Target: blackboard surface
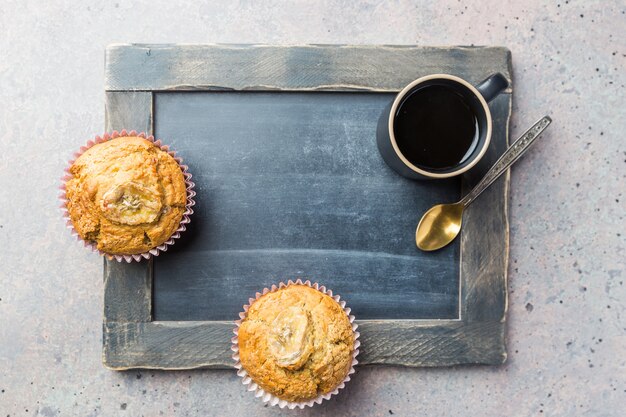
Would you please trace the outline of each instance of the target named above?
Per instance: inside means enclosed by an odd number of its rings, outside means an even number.
[[[460,180],[416,182],[402,178],[386,166],[378,153],[375,140],[376,122],[383,109],[393,98],[393,94],[367,93],[238,92],[156,93],[154,101],[155,136],[170,144],[184,159],[194,177],[197,193],[192,223],[179,242],[154,262],[154,314],[156,320],[229,320],[236,317],[242,306],[257,291],[279,281],[301,277],[322,283],[343,296],[360,319],[417,319],[458,317],[459,274],[459,241],[435,254],[417,251],[414,242],[414,230],[421,214],[435,203],[456,201],[460,196]]]

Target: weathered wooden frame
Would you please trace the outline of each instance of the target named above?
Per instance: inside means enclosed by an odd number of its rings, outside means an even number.
[[[241,90],[395,92],[420,76],[433,73],[452,73],[475,83],[497,70],[511,80],[511,55],[508,49],[500,47],[465,47],[439,48],[404,46],[340,46],[318,45],[296,46],[234,45],[112,45],[106,49],[106,131],[131,129],[153,133],[153,93],[161,91],[180,91]],[[461,364],[500,364],[506,360],[505,323],[507,306],[508,210],[507,206],[509,179],[507,173],[467,210],[461,235],[461,250],[459,318],[451,320],[366,320],[358,322],[363,348],[359,358],[360,365],[381,364],[412,366],[447,366]],[[128,264],[104,260],[104,286],[103,363],[109,368],[119,370],[138,368],[169,369],[226,368],[232,365],[230,346],[233,324],[229,321],[152,321],[152,261]],[[512,89],[510,88],[491,104],[495,129],[490,150],[481,163],[465,179],[471,184],[507,147]]]

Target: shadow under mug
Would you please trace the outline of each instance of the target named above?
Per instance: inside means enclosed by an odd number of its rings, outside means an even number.
[[[412,82],[403,89],[385,109],[379,120],[377,130],[377,143],[380,154],[389,167],[404,177],[412,179],[428,179],[447,178],[461,174],[472,168],[485,154],[490,142],[492,131],[492,117],[487,103],[492,100],[508,87],[508,80],[500,73],[494,73],[475,87],[463,79],[449,74],[435,74],[422,77]],[[443,86],[452,90],[461,95],[476,117],[478,128],[478,137],[476,145],[471,154],[461,163],[445,170],[430,171],[422,167],[416,166],[403,155],[398,146],[394,130],[394,121],[399,108],[404,99],[417,90],[432,85]]]

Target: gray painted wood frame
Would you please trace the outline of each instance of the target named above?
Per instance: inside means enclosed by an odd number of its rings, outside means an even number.
[[[511,81],[511,53],[504,47],[448,47],[313,45],[299,46],[227,45],[114,45],[107,48],[105,77],[106,99],[106,131],[133,129],[152,133],[154,125],[153,108],[154,93],[161,91],[331,91],[397,92],[417,77],[432,73],[453,73],[475,84],[491,73],[499,71]],[[508,209],[509,178],[507,173],[467,210],[461,235],[459,317],[455,319],[427,320],[358,320],[362,344],[359,359],[361,365],[382,364],[408,366],[448,366],[462,364],[501,364],[506,360],[505,327],[507,305]],[[232,321],[153,321],[152,260],[129,264],[104,260],[104,288],[103,361],[105,366],[117,370],[138,368],[161,369],[228,368],[232,366],[230,343],[233,327]],[[512,87],[490,104],[495,125],[491,148],[479,165],[464,178],[464,189],[476,181],[507,147]]]

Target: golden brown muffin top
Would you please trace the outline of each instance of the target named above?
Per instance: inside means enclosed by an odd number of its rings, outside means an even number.
[[[333,298],[317,290],[305,285],[293,284],[268,293],[253,302],[241,324],[238,333],[239,356],[241,364],[251,378],[266,391],[282,399],[295,402],[311,400],[319,395],[331,392],[345,379],[351,367],[354,342],[354,333],[347,314]]]
[[[109,254],[135,254],[145,252],[167,241],[179,226],[187,201],[184,175],[174,158],[143,137],[120,137],[95,145],[82,154],[69,168],[73,177],[66,184],[67,209],[74,227],[82,239],[95,243],[98,249]]]

